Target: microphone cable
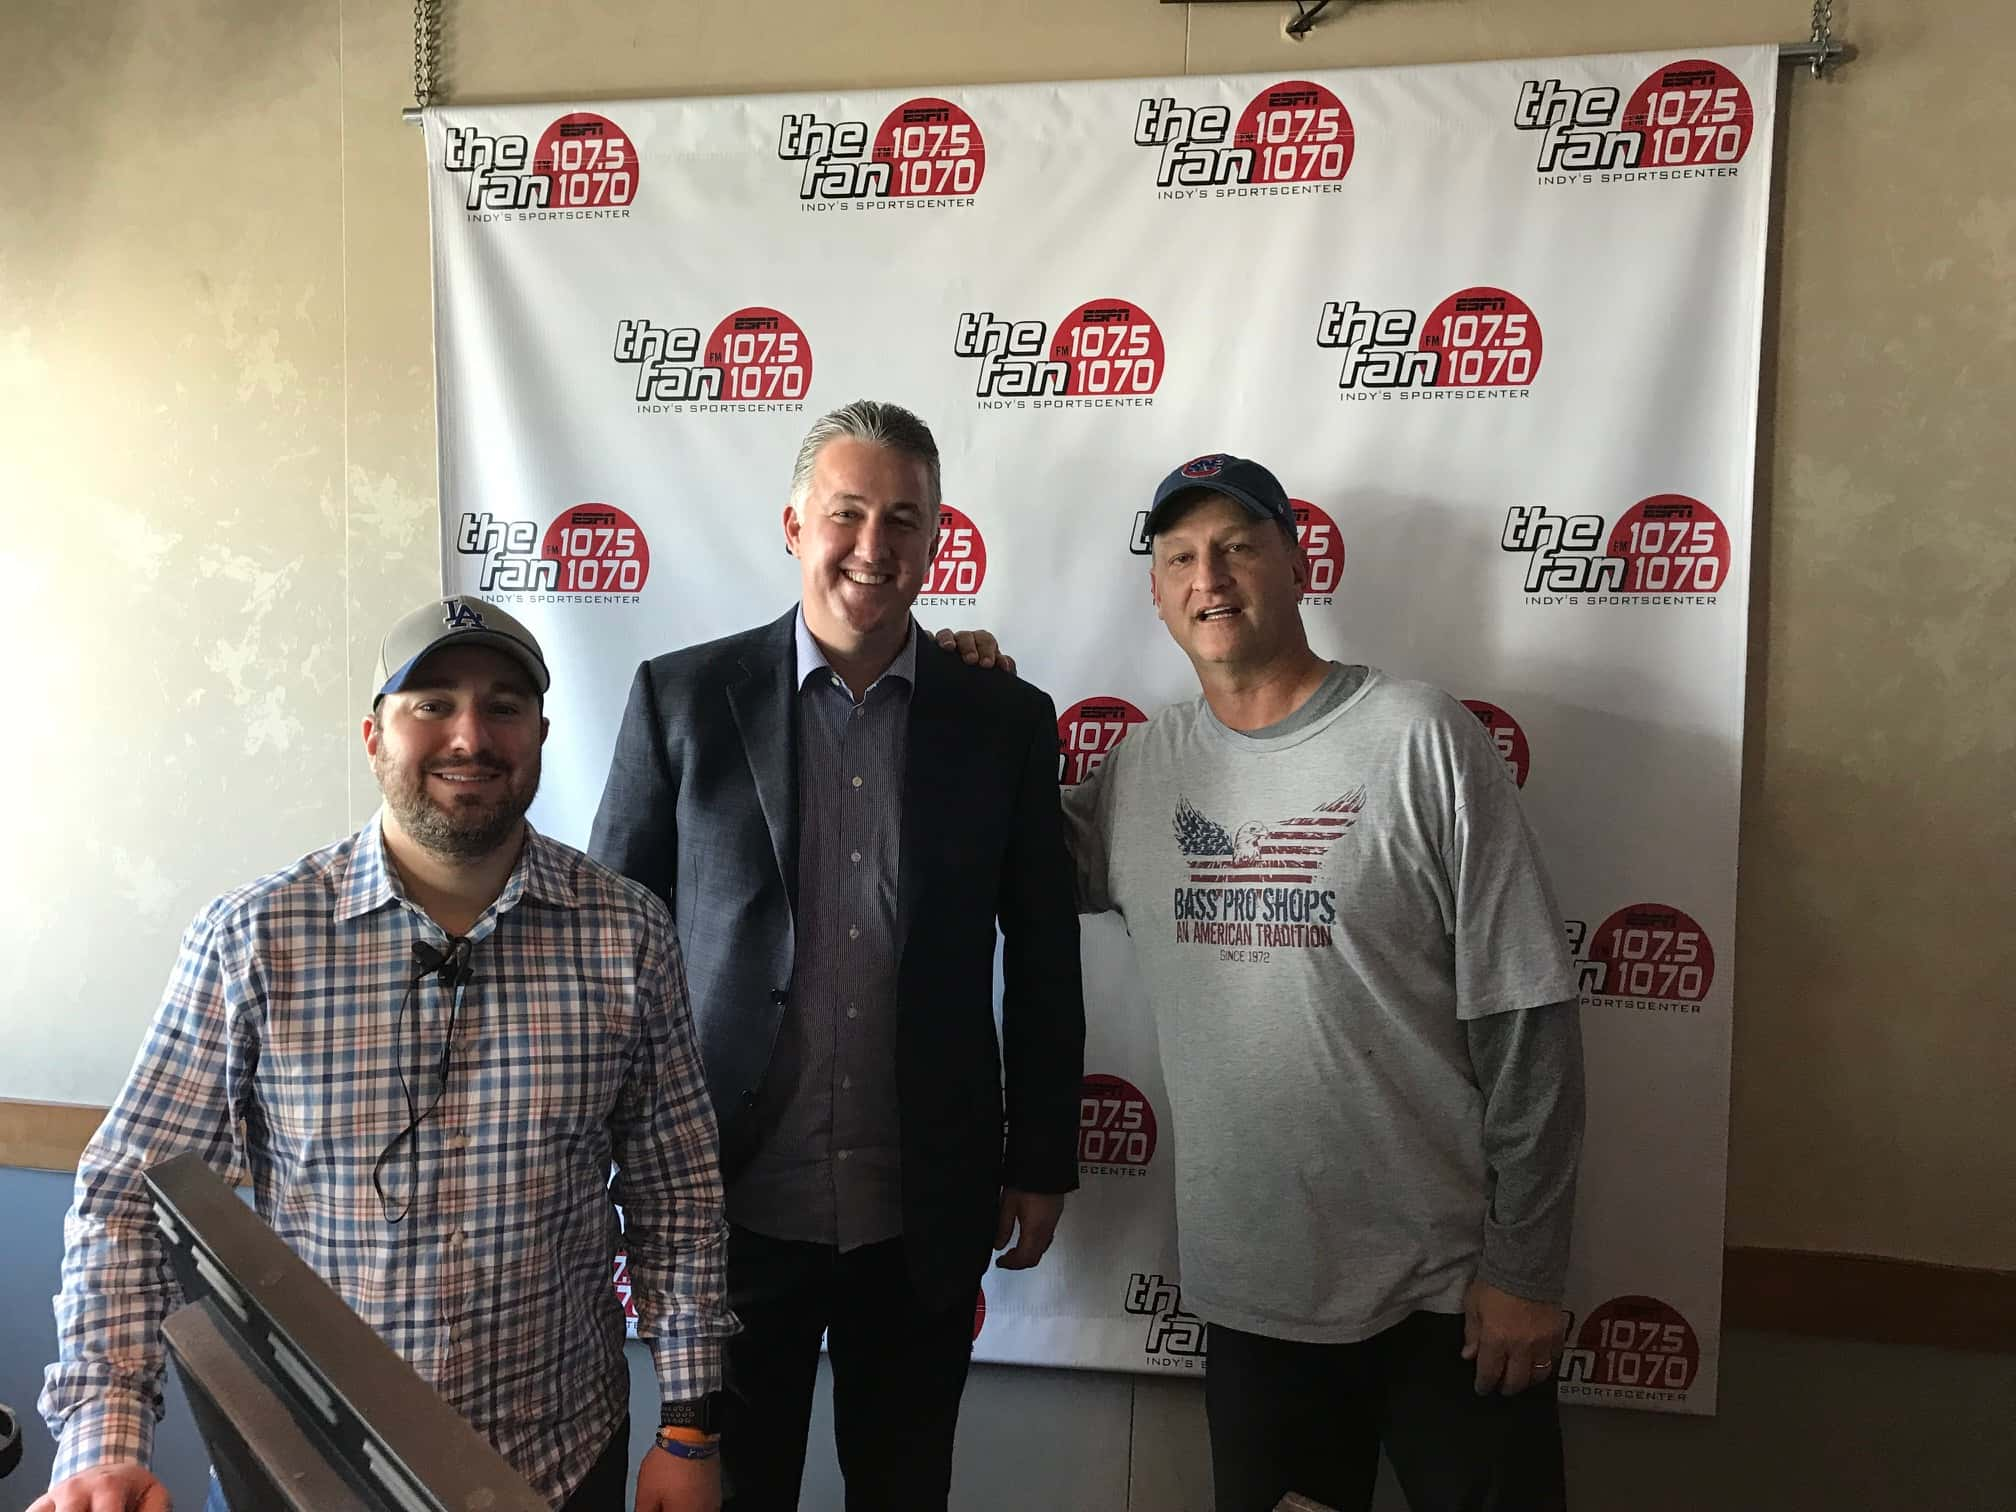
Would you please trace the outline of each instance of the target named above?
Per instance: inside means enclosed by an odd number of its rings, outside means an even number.
[[[393,1032],[395,1068],[409,1117],[405,1126],[381,1151],[372,1167],[372,1181],[388,1225],[400,1223],[410,1211],[420,1180],[417,1128],[437,1107],[445,1094],[462,993],[473,977],[470,940],[453,935],[444,950],[420,939],[412,944],[413,971],[395,1013]],[[432,1101],[420,1109],[405,1072],[407,1058],[402,1033],[406,1011],[425,979],[435,976],[450,995],[446,1034],[436,1066],[436,1084]],[[395,1209],[383,1183],[383,1170],[403,1142],[408,1144],[412,1182],[404,1204]],[[413,1056],[421,1054],[420,1013],[414,1012]]]

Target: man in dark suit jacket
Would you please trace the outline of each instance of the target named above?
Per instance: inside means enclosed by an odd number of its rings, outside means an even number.
[[[802,604],[769,625],[648,661],[638,669],[590,845],[594,856],[667,897],[676,919],[707,1078],[719,1120],[730,1224],[728,1296],[745,1329],[730,1342],[721,1445],[729,1512],[796,1512],[820,1337],[827,1331],[835,1381],[835,1432],[850,1512],[943,1511],[949,1489],[953,1432],[970,1356],[974,1303],[991,1243],[1009,1269],[1038,1263],[1076,1178],[1076,1133],[1084,1031],[1073,885],[1057,800],[1055,712],[1049,697],[1014,677],[968,665],[920,635],[909,613],[936,548],[940,496],[937,448],[923,422],[899,407],[861,400],[819,420],[802,445],[783,522],[787,547],[801,560]],[[1000,1040],[992,1012],[997,919],[1003,939]],[[676,1441],[704,1448],[712,1421],[684,1426]]]

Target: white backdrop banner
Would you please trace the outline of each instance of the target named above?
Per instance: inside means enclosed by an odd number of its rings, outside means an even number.
[[[1583,977],[1590,1105],[1562,1386],[1565,1399],[1709,1413],[1716,1393],[1753,457],[1776,63],[1770,47],[1421,68],[428,111],[434,241],[444,581],[505,603],[541,635],[555,671],[540,827],[585,843],[630,677],[640,659],[772,619],[798,592],[779,527],[795,445],[817,414],[862,395],[906,403],[933,424],[945,458],[941,548],[918,612],[925,623],[991,626],[1060,709],[1061,782],[1081,779],[1146,712],[1194,694],[1193,675],[1151,614],[1141,527],[1154,482],[1187,457],[1220,449],[1265,460],[1289,488],[1314,569],[1304,611],[1317,650],[1444,686],[1471,705],[1513,770],[1550,861]],[[1079,1192],[1049,1259],[1033,1274],[990,1273],[976,1318],[979,1359],[1127,1370],[1198,1371],[1204,1327],[1183,1309],[1172,1234],[1174,1142],[1149,1011],[1118,924],[1089,920],[1084,941],[1089,1027]]]

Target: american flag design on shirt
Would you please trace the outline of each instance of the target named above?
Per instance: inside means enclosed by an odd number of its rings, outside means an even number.
[[[1332,949],[1338,916],[1336,890],[1318,886],[1318,877],[1335,845],[1355,826],[1366,802],[1361,786],[1303,812],[1271,820],[1241,820],[1231,827],[1180,798],[1172,820],[1186,884],[1176,887],[1172,903],[1174,940],[1211,949],[1217,962],[1266,964],[1278,959],[1276,951]]]
[[[1313,880],[1334,844],[1356,823],[1365,801],[1365,789],[1361,786],[1305,813],[1271,821],[1247,821],[1230,831],[1183,799],[1179,801],[1173,820],[1176,841],[1188,861],[1190,883],[1197,885],[1308,883]]]

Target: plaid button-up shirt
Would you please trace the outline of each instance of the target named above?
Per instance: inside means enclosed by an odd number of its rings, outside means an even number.
[[[613,1251],[627,1243],[633,1299],[667,1401],[697,1398],[719,1386],[722,1342],[737,1327],[724,1302],[725,1235],[715,1129],[688,1011],[682,962],[663,903],[574,850],[531,832],[505,889],[469,932],[473,977],[460,992],[430,976],[407,998],[416,941],[445,946],[445,933],[404,895],[375,818],[356,835],[217,900],[196,918],[130,1078],[80,1161],[57,1308],[60,1349],[40,1404],[58,1444],[55,1479],[110,1459],[147,1459],[162,1404],[160,1322],[179,1300],[139,1172],[157,1159],[192,1148],[229,1180],[252,1185],[259,1214],[542,1492],[557,1503],[576,1486],[626,1416],[624,1316],[612,1284]],[[436,1089],[454,1007],[445,1091],[418,1129],[418,1181],[403,1143],[381,1176],[401,1221],[391,1223],[373,1185],[373,1165],[410,1117],[400,1071],[423,1109]],[[612,1201],[623,1204],[628,1234],[620,1241]]]

